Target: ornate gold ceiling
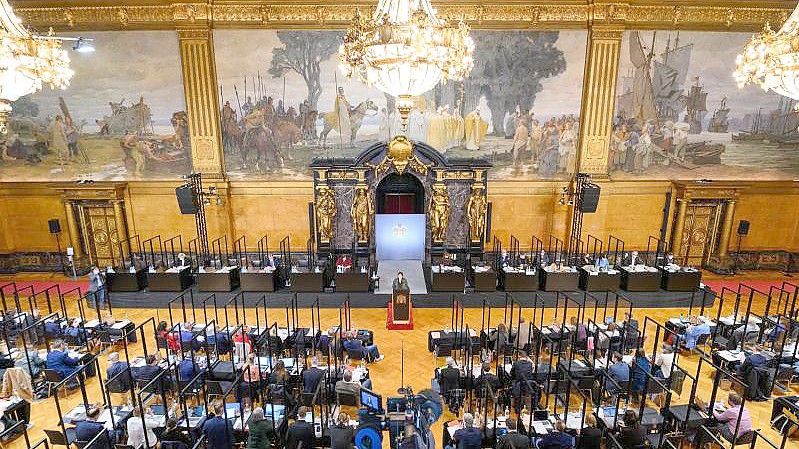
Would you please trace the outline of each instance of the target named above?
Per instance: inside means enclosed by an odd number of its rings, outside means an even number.
[[[376,4],[376,0],[272,0],[268,2],[249,0],[213,0],[201,1],[179,0],[135,0],[129,1],[107,0],[11,0],[12,4],[26,23],[38,29],[52,27],[57,30],[172,29],[186,27],[243,28],[297,28],[342,27],[349,23],[356,9],[367,11]],[[561,0],[539,1],[501,0],[432,0],[441,16],[466,19],[474,28],[515,28],[519,29],[586,28],[590,25],[609,25],[615,28],[756,31],[766,22],[782,24],[795,6],[797,1],[639,0],[618,1],[608,0]]]

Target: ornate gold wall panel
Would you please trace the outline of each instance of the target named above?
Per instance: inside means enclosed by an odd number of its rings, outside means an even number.
[[[193,168],[195,172],[199,172],[211,177],[224,178],[224,162],[221,141],[221,132],[217,94],[217,81],[212,36],[212,31],[208,29],[186,29],[178,31],[180,52],[182,61],[184,86],[189,123],[192,150]]]
[[[616,27],[593,27],[589,32],[588,52],[585,71],[585,80],[583,84],[582,119],[578,171],[594,175],[607,175],[609,142],[613,119],[616,83],[620,48],[623,31]]]
[[[660,29],[667,28],[714,30],[757,30],[766,22],[781,23],[787,18],[794,5],[786,1],[685,1],[665,3],[652,0],[642,1],[561,0],[557,1],[498,1],[494,3],[472,0],[450,1],[445,4],[441,0],[433,2],[442,17],[461,18],[477,28],[587,28],[590,23],[619,24],[626,28]],[[277,0],[268,3],[254,0],[166,1],[159,3],[128,1],[124,7],[117,1],[93,2],[85,6],[72,6],[81,3],[50,0],[19,0],[14,2],[17,12],[26,23],[38,28],[109,30],[122,29],[173,29],[177,22],[208,22],[213,27],[241,28],[246,27],[344,27],[350,20],[357,8],[367,12],[376,5],[374,0],[338,2],[331,0]]]

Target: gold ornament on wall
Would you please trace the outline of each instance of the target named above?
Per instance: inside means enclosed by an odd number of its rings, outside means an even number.
[[[371,226],[371,222],[374,211],[374,207],[368,192],[368,187],[364,184],[356,186],[355,194],[350,212],[353,224],[353,229],[356,237],[359,243],[365,243],[369,241]]]
[[[337,210],[337,207],[334,192],[326,185],[317,186],[316,209],[317,232],[321,243],[329,243],[333,237],[333,225]]]
[[[418,159],[414,153],[412,142],[404,136],[396,136],[388,145],[388,150],[384,159],[377,165],[365,164],[374,169],[378,175],[386,172],[392,167],[400,174],[404,174],[408,168],[426,176],[428,169],[433,166],[425,164]]]
[[[467,217],[469,222],[470,232],[470,239],[474,242],[478,242],[482,240],[486,225],[487,200],[484,191],[484,186],[478,183],[472,186],[471,194],[467,204]]]
[[[433,190],[428,212],[430,223],[432,241],[436,243],[442,243],[445,241],[449,222],[450,206],[447,189],[445,183],[434,183]]]

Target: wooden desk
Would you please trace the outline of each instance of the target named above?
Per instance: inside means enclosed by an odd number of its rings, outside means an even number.
[[[229,292],[239,288],[240,282],[240,269],[237,267],[227,271],[198,273],[198,287],[200,292]]]
[[[627,291],[644,292],[656,292],[660,290],[661,276],[660,271],[652,272],[648,271],[640,272],[631,271],[621,268],[621,288]]]
[[[497,286],[497,274],[492,268],[488,271],[484,272],[473,272],[473,286],[475,291],[482,292],[491,292],[496,290]]]
[[[431,291],[462,292],[464,291],[465,283],[465,274],[462,272],[434,272],[432,268],[428,268],[431,286]]]
[[[579,277],[579,272],[549,272],[541,268],[540,273],[540,288],[545,291],[575,291],[578,289]]]
[[[240,289],[245,292],[274,292],[277,287],[277,272],[268,273],[258,271],[260,272],[242,272],[239,274],[240,284]]]
[[[149,291],[170,292],[179,292],[185,290],[193,284],[193,280],[190,267],[186,267],[181,270],[176,272],[165,272],[147,273],[147,283]]]
[[[669,291],[691,292],[698,288],[701,281],[701,271],[692,271],[688,272],[684,271],[679,271],[673,272],[660,268],[660,270],[662,277],[661,286],[664,290]]]
[[[347,272],[335,273],[335,288],[337,292],[368,292],[370,288],[370,280],[368,272],[352,271],[345,271]]]
[[[537,273],[529,274],[522,272],[503,272],[502,279],[502,285],[505,292],[526,292],[538,290],[539,284],[539,277]]]
[[[579,271],[579,287],[586,291],[615,291],[619,288],[621,276],[621,273],[617,271],[612,274],[605,272],[601,272],[593,274],[580,266]]]
[[[107,273],[106,276],[109,291],[114,292],[136,292],[140,291],[147,286],[147,278],[145,270],[139,270],[134,273],[126,272],[121,272]]]
[[[291,292],[322,292],[324,289],[324,273],[320,271],[318,273],[310,271],[311,272],[305,272],[291,273]]]

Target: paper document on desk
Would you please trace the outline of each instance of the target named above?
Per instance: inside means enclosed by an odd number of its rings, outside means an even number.
[[[533,423],[533,429],[535,433],[540,435],[544,435],[548,434],[548,430],[544,423],[535,421]]]

